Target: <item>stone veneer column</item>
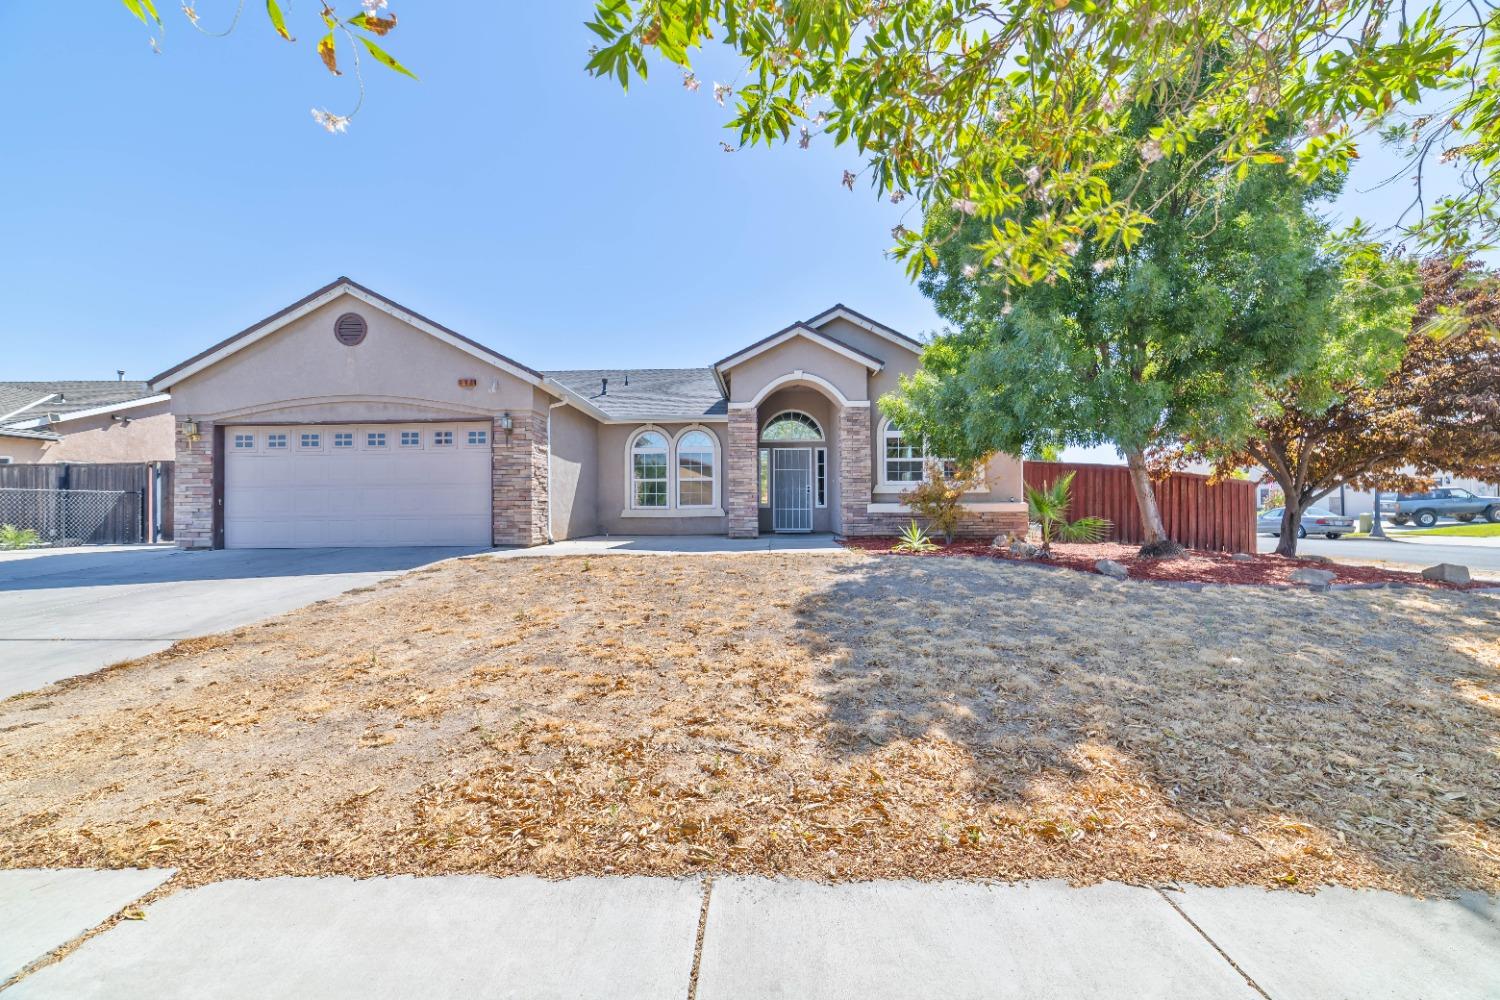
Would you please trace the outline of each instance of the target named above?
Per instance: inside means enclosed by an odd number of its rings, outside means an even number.
[[[214,424],[198,420],[199,435],[196,440],[190,440],[184,431],[184,421],[178,419],[175,424],[175,466],[173,472],[173,519],[174,541],[178,548],[196,549],[213,547],[214,503]]]
[[[730,407],[728,421],[726,510],[728,534],[730,538],[757,538],[759,532],[758,411],[756,407]]]
[[[500,424],[500,415],[495,416],[492,423],[492,544],[530,546],[545,543],[548,539],[549,497],[547,415],[536,411],[512,412],[513,430],[507,435]]]
[[[872,531],[868,510],[872,495],[871,430],[871,406],[845,406],[840,408],[839,417],[840,533],[846,536],[868,534]]]

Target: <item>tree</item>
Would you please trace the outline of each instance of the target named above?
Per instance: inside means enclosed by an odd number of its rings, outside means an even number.
[[[742,85],[713,84],[715,99],[736,98],[731,127],[742,144],[796,141],[805,148],[817,135],[852,144],[866,160],[872,187],[896,201],[911,195],[923,210],[958,205],[984,219],[1008,218],[1024,200],[1045,191],[1048,209],[985,238],[1010,279],[1027,284],[1071,268],[1067,245],[1089,231],[1111,249],[1126,248],[1161,213],[1167,199],[1211,195],[1191,185],[1145,192],[1110,182],[1111,164],[1204,155],[1235,168],[1285,160],[1303,180],[1344,171],[1365,137],[1378,133],[1411,151],[1405,171],[1419,177],[1436,160],[1455,166],[1463,191],[1430,207],[1418,196],[1400,221],[1430,244],[1449,249],[1500,235],[1496,196],[1500,164],[1500,10],[1489,4],[1411,6],[1391,0],[1144,0],[1128,3],[1060,0],[597,0],[589,71],[625,84],[648,73],[650,52],[684,70],[683,85],[696,91],[693,51],[715,36],[745,62]],[[929,236],[898,229],[896,251],[907,258],[913,277],[938,260]],[[1147,136],[1122,136],[1133,108],[1149,103],[1159,107],[1159,121]],[[1298,129],[1290,146],[1278,132],[1289,121]]]
[[[1254,463],[1273,476],[1286,499],[1278,554],[1294,556],[1301,513],[1343,483],[1358,489],[1414,490],[1429,487],[1433,473],[1447,472],[1491,480],[1500,479],[1500,337],[1500,275],[1445,259],[1429,259],[1420,265],[1422,295],[1410,324],[1404,324],[1393,348],[1385,328],[1405,312],[1398,307],[1382,318],[1378,298],[1365,293],[1356,297],[1366,312],[1327,332],[1320,349],[1324,361],[1291,381],[1266,386],[1256,414],[1254,435],[1242,442],[1207,438],[1169,450],[1162,458],[1175,463],[1198,455],[1214,461],[1218,476]]]
[[[337,53],[337,36],[342,35],[349,45],[353,61],[353,71],[359,83],[359,101],[349,113],[342,115],[318,108],[311,109],[314,120],[331,133],[343,133],[363,102],[364,90],[360,56],[356,43],[380,64],[415,80],[416,76],[372,39],[386,36],[397,26],[396,14],[387,11],[387,0],[361,0],[362,11],[347,19],[338,14],[331,0],[321,0],[319,14],[324,30],[316,45],[317,54],[326,69],[335,76],[342,76]],[[152,50],[160,51],[158,36],[164,33],[165,26],[153,0],[121,0],[125,8],[156,34],[151,37]],[[194,5],[186,0],[181,1],[181,12],[190,25],[204,35],[225,36],[236,28],[244,4],[240,0],[228,25],[222,30],[207,30],[201,23],[201,17]],[[270,26],[279,37],[289,43],[295,41],[278,0],[266,0],[266,13]]]
[[[982,464],[977,462],[960,466],[949,473],[942,462],[927,459],[923,481],[904,494],[904,501],[913,512],[927,520],[926,531],[943,535],[945,544],[952,544],[963,515],[962,502],[965,495],[978,487],[982,481]]]
[[[1167,537],[1150,478],[1147,452],[1194,429],[1228,441],[1249,433],[1251,407],[1263,379],[1285,377],[1310,360],[1305,331],[1327,324],[1338,285],[1338,261],[1322,252],[1327,230],[1306,205],[1329,191],[1328,185],[1307,186],[1275,165],[1256,166],[1226,185],[1221,175],[1235,170],[1208,156],[1116,165],[1107,176],[1112,186],[1130,186],[1149,197],[1180,190],[1216,189],[1216,197],[1164,197],[1156,221],[1127,252],[1111,254],[1107,237],[1086,234],[1069,247],[1069,272],[1028,286],[1009,287],[983,277],[993,262],[985,242],[992,223],[964,213],[942,209],[929,220],[929,228],[953,232],[937,244],[937,265],[925,272],[919,286],[956,330],[933,340],[923,355],[922,368],[880,404],[906,430],[925,435],[939,453],[969,459],[996,450],[1029,455],[1052,445],[1116,444],[1125,455],[1142,521],[1145,555],[1172,554],[1177,548]],[[1150,108],[1141,108],[1125,127],[1127,133],[1148,134],[1156,125]],[[1028,206],[1004,227],[1021,226],[1046,205]],[[1218,143],[1206,136],[1202,150],[1211,153]]]

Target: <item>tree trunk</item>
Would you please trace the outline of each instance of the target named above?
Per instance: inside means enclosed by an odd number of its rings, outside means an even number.
[[[1296,499],[1297,494],[1291,493],[1283,487],[1285,499],[1282,520],[1281,531],[1276,550],[1276,554],[1287,557],[1295,557],[1297,553],[1298,532],[1303,511],[1305,505]]]
[[[1143,452],[1133,451],[1126,454],[1131,483],[1140,514],[1143,533],[1143,543],[1139,553],[1143,556],[1152,557],[1176,555],[1182,548],[1168,538]]]

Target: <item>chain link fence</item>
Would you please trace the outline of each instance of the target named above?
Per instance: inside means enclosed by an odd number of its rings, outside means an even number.
[[[0,488],[0,548],[18,548],[96,544],[129,544],[143,542],[142,494],[137,491],[113,490]]]

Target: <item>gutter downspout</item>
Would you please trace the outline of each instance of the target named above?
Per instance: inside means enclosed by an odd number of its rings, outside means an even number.
[[[553,529],[553,448],[552,425],[552,411],[558,407],[568,405],[568,400],[560,400],[550,404],[547,414],[546,429],[548,442],[547,459],[548,502],[547,537],[548,544],[555,544]]]

